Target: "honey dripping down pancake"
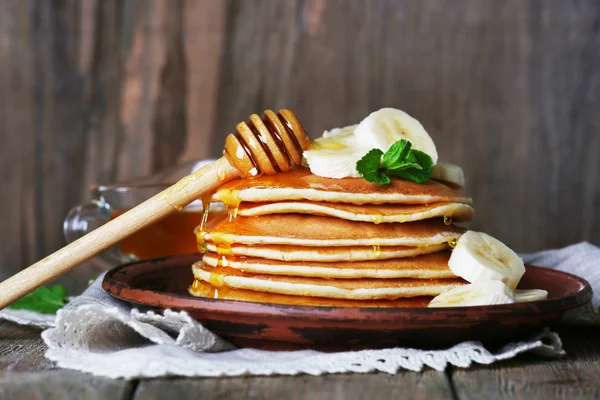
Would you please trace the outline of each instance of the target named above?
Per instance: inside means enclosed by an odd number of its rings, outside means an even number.
[[[424,183],[417,183],[400,179],[393,179],[390,185],[379,186],[358,178],[330,179],[311,174],[307,168],[300,167],[293,171],[272,175],[266,175],[229,182],[218,189],[214,198],[223,202],[234,210],[242,202],[269,202],[295,200],[306,200],[318,202],[330,202],[354,204],[426,204],[440,202],[452,202],[468,204],[472,204],[471,198],[458,193],[441,183],[431,180]]]
[[[207,265],[213,267],[229,267],[246,273],[276,275],[298,276],[345,279],[374,278],[402,278],[425,279],[456,278],[448,266],[449,252],[439,252],[420,256],[412,257],[370,261],[345,261],[333,263],[309,261],[295,262],[272,260],[261,258],[247,257],[221,256],[213,252],[207,252],[202,261]]]
[[[268,244],[306,246],[317,247],[332,246],[425,246],[443,243],[459,238],[465,230],[453,225],[446,225],[442,220],[429,220],[413,222],[390,224],[377,224],[366,222],[358,222],[329,217],[295,214],[278,214],[255,217],[238,217],[233,219],[226,217],[210,219],[206,226],[205,230],[198,233],[204,238],[199,240],[213,241],[216,245],[247,244],[252,245],[259,244],[263,245]]]
[[[426,307],[432,298],[424,296],[391,300],[352,300],[299,296],[294,296],[262,292],[224,287],[217,288],[206,282],[195,279],[192,285],[189,289],[189,293],[194,296],[215,299],[229,300],[262,303],[302,306],[345,307],[391,308],[409,308]]]
[[[423,296],[436,296],[445,291],[467,283],[460,278],[440,279],[331,279],[253,274],[226,267],[213,268],[199,261],[192,268],[195,279],[205,281],[218,288],[226,286],[230,288],[298,296],[319,297],[358,300],[392,299]]]
[[[328,179],[312,175],[304,167],[288,173],[244,179],[221,187],[212,199],[224,202],[228,212],[213,210],[195,231],[199,246],[205,253],[203,261],[193,265],[194,281],[188,292],[195,296],[229,300],[298,305],[362,307],[425,307],[432,297],[452,288],[464,285],[465,281],[455,276],[448,267],[449,249],[465,231],[451,223],[469,221],[473,215],[470,198],[459,194],[443,184],[431,181],[423,185],[397,179],[388,187],[377,186],[360,179]]]

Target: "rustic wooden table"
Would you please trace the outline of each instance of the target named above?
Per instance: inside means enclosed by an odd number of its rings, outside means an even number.
[[[529,355],[490,366],[479,366],[466,370],[453,368],[445,372],[429,370],[422,373],[404,372],[392,375],[382,373],[329,375],[325,376],[205,378],[170,378],[133,381],[115,380],[58,368],[44,358],[45,346],[41,339],[39,330],[1,321],[0,326],[0,399],[63,399],[67,398],[86,399],[178,399],[191,398],[214,399],[321,399],[379,399],[394,398],[417,399],[501,399],[505,398],[538,399],[567,399],[600,398],[600,337],[596,328],[553,327],[563,338],[567,356],[561,359],[549,360]]]

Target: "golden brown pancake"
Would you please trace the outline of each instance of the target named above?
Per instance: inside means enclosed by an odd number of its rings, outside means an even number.
[[[466,284],[461,278],[447,279],[332,279],[255,274],[249,274],[231,268],[223,267],[213,268],[199,261],[192,266],[195,279],[210,282],[213,286],[220,287],[226,286],[231,288],[299,296],[335,298],[358,300],[391,299],[422,296],[435,296],[447,290]]]
[[[338,179],[326,178],[311,174],[307,168],[300,167],[295,171],[232,181],[221,186],[217,191],[215,198],[224,202],[234,208],[241,202],[267,202],[297,200],[302,200],[334,202],[354,204],[382,204],[386,203],[403,204],[424,204],[438,202],[455,202],[469,204],[473,203],[471,199],[454,191],[447,186],[439,182],[431,180],[421,184],[393,177],[391,184],[387,185],[377,185],[360,178],[350,178]]]
[[[225,287],[218,288],[214,287],[208,283],[200,280],[194,280],[193,285],[189,289],[189,293],[194,296],[215,299],[231,300],[251,302],[303,306],[349,307],[390,308],[425,308],[433,298],[424,296],[391,300],[355,300],[335,299],[316,297],[296,296],[259,292],[250,290],[236,289]]]
[[[252,245],[234,244],[222,246],[209,241],[205,243],[207,251],[218,252],[225,255],[242,256],[289,261],[313,261],[328,262],[347,261],[380,260],[395,258],[410,257],[449,249],[448,243],[444,243],[420,247],[398,246],[374,246],[316,247],[285,245]]]
[[[408,205],[404,204],[365,204],[359,205],[342,203],[320,202],[301,200],[297,201],[269,202],[256,203],[246,202],[239,205],[236,215],[243,216],[257,216],[275,214],[298,213],[333,217],[347,220],[380,223],[402,223],[434,218],[444,218],[448,221],[465,222],[472,220],[474,210],[469,204],[450,202],[442,202],[427,204]]]
[[[247,273],[328,278],[347,279],[372,278],[386,279],[393,278],[432,279],[457,278],[447,265],[450,252],[440,252],[412,257],[370,261],[345,261],[333,263],[308,261],[294,262],[248,257],[220,256],[213,252],[207,252],[202,260],[205,264],[214,267],[221,266],[233,268]]]
[[[268,215],[257,217],[238,217],[230,221],[227,217],[210,220],[206,227],[206,232],[198,232],[205,240],[227,245],[235,243],[242,244],[268,244],[291,245],[319,247],[328,246],[422,246],[444,243],[460,237],[464,230],[453,225],[446,226],[441,220],[430,220],[398,224],[374,224],[366,222],[357,222],[328,217],[296,214],[284,214],[280,215]]]

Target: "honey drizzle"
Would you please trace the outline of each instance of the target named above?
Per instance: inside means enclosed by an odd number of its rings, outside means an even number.
[[[226,276],[255,276],[252,274],[248,274],[241,270],[229,267],[228,256],[234,256],[231,246],[231,242],[226,237],[220,237],[217,232],[211,232],[211,238],[216,246],[217,254],[217,266],[212,269],[209,278],[211,289],[210,297],[219,299],[219,290],[223,296],[229,290],[225,282]],[[280,132],[279,127],[266,117],[262,120],[268,132],[282,155],[290,166],[294,165],[292,157],[286,148],[286,144],[281,135],[287,134],[291,142],[300,155],[303,150],[295,135],[291,123],[278,112],[277,116],[281,121],[285,132]],[[220,200],[227,206],[229,223],[236,219],[241,201],[238,190],[224,190],[219,193]],[[267,144],[267,140],[253,123],[251,119],[246,125],[262,149],[276,172],[282,172]],[[254,158],[252,149],[240,133],[236,131],[234,135],[244,153],[248,157],[254,168],[248,172],[251,176],[264,173]],[[195,231],[199,245],[202,249],[202,253],[206,251],[205,227],[208,219],[210,204],[210,199],[202,198],[204,211],[201,224]],[[202,282],[195,280],[192,286],[192,290],[199,290]],[[218,168],[217,173],[219,180],[224,180],[224,171]],[[374,246],[374,251],[380,252],[379,246]],[[244,154],[237,154],[237,158],[242,158]]]
[[[203,233],[196,228],[195,232],[198,250],[201,253],[206,253],[207,249],[207,245],[206,240]]]
[[[205,236],[205,228],[209,215],[211,200],[212,195],[205,195],[200,198],[202,203],[203,211],[201,222],[199,226],[194,230],[196,236],[196,240],[198,245],[198,249],[200,253],[205,253],[207,248]]]
[[[373,252],[375,256],[379,256],[381,253],[381,249],[380,245],[373,245]]]
[[[381,214],[377,213],[378,214],[373,214],[372,213],[371,218],[374,224],[379,224],[383,222],[384,218],[385,217]]]
[[[228,208],[229,222],[231,222],[237,218],[238,210],[239,206],[241,202],[241,199],[239,195],[240,190],[227,189],[219,192],[219,196],[221,200]]]
[[[217,254],[219,257],[226,256],[232,256],[234,255],[231,249],[231,245],[228,243],[215,242],[215,243],[217,250]]]
[[[229,267],[229,262],[228,258],[226,258],[223,254],[221,257],[217,259],[217,266],[222,267]]]
[[[192,286],[191,285],[192,290],[197,291],[201,289],[202,289],[202,282],[199,280],[198,279],[194,279]]]
[[[201,222],[200,227],[200,231],[203,232],[205,228],[208,219],[211,201],[211,195],[204,195],[206,196],[202,196],[201,200],[203,208],[203,213]]]
[[[256,274],[250,274],[240,270],[234,268],[223,266],[217,266],[212,269],[209,279],[209,283],[214,287],[218,288],[222,288],[227,286],[225,280],[228,276],[243,277],[252,277]]]
[[[452,215],[448,216],[444,216],[443,223],[444,221],[444,224],[448,226],[452,224],[453,221],[452,216]]]
[[[216,272],[213,270],[210,275],[209,279],[209,283],[214,287],[219,288],[223,287],[225,284],[225,276]]]
[[[448,240],[448,244],[452,249],[456,248],[457,244],[457,239],[453,237],[454,238],[452,238]]]
[[[231,248],[232,243],[231,239],[226,237],[222,235],[218,232],[211,232],[211,238],[215,245],[217,249],[217,257],[219,258],[223,256],[233,256],[234,254]]]

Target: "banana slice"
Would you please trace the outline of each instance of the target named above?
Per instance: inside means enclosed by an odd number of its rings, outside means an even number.
[[[527,290],[514,290],[515,298],[515,302],[529,302],[534,301],[543,300],[547,299],[548,293],[546,290],[538,289],[531,289]]]
[[[464,173],[461,167],[457,165],[451,164],[447,164],[439,163],[434,166],[432,170],[432,179],[439,181],[446,184],[454,189],[459,189],[465,186],[465,180]]]
[[[429,155],[432,159],[434,165],[437,163],[438,155],[435,144],[420,122],[406,113],[400,110],[392,108],[384,108],[372,113],[358,124],[354,131],[355,138],[358,144],[366,149],[378,148],[385,152],[397,141],[403,139],[410,141],[413,149],[419,150]]]
[[[454,288],[444,292],[432,299],[428,306],[432,308],[437,307],[449,307],[478,306],[515,303],[515,298],[511,289],[502,282],[498,280],[491,281],[484,281]]]
[[[350,126],[342,128],[338,128],[325,132],[322,138],[316,139],[303,154],[305,160],[312,173],[319,176],[339,179],[347,177],[360,177],[356,168],[356,162],[362,158],[370,149],[363,149],[357,145],[353,134],[354,126]]]
[[[468,231],[461,236],[452,252],[448,265],[454,274],[462,278],[471,283],[483,281],[496,280],[504,282],[510,288],[514,290],[525,272],[524,264],[520,257],[512,250],[504,244],[491,236],[484,233],[472,231]]]
[[[324,131],[323,135],[322,133],[322,138],[344,137],[346,137],[350,135],[353,135],[354,131],[357,126],[357,124],[353,125],[347,126],[340,128],[335,128],[328,131]]]

